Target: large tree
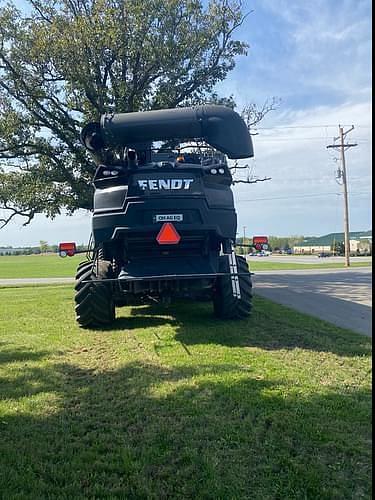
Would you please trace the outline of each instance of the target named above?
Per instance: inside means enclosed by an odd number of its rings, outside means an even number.
[[[112,111],[123,112],[173,107],[218,99],[213,88],[234,68],[236,56],[245,54],[248,46],[232,37],[245,18],[241,2],[234,0],[212,0],[208,3],[196,0],[28,0],[29,8],[20,11],[11,3],[4,4],[0,1],[0,207],[2,211],[0,222],[4,226],[16,215],[25,217],[24,222],[29,223],[37,212],[53,217],[63,210],[73,213],[78,208],[90,209],[92,201],[91,184],[94,166],[79,142],[79,131],[85,121],[98,119],[101,114]]]

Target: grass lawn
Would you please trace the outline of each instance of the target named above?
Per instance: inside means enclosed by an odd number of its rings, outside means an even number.
[[[345,264],[340,262],[332,263],[326,263],[308,264],[289,262],[276,262],[261,260],[253,260],[247,261],[252,271],[269,270],[293,270],[316,269],[345,269]],[[372,262],[366,261],[368,262],[362,261],[364,262],[352,262],[350,267],[370,267]]]
[[[0,279],[23,278],[65,277],[74,277],[77,266],[81,261],[85,260],[85,254],[80,254],[73,257],[62,258],[55,254],[48,254],[46,255],[14,256],[0,256]]]
[[[239,322],[223,322],[213,319],[210,304],[178,304],[169,309],[146,306],[121,309],[113,328],[101,331],[81,330],[75,325],[71,287],[0,289],[0,492],[3,499],[24,498],[224,499],[369,499],[371,495],[371,412],[370,339],[333,326],[256,297],[254,314],[250,320]]]
[[[0,256],[0,279],[25,278],[65,277],[74,277],[78,263],[85,260],[85,254],[81,254],[73,257],[62,258],[56,255],[9,256]],[[252,271],[268,270],[295,269],[327,269],[344,268],[344,263],[331,263],[307,264],[288,262],[270,262],[265,259],[251,259],[249,263]],[[352,262],[353,267],[371,266],[371,262],[364,261],[362,262]]]

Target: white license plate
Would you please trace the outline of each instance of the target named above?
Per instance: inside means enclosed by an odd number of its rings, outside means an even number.
[[[183,215],[181,214],[163,214],[161,215],[156,215],[155,217],[155,221],[158,222],[179,222],[183,221]]]

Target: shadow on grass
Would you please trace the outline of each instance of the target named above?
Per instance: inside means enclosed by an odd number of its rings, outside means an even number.
[[[90,327],[87,331],[94,330],[92,331],[111,332],[114,330],[130,330],[155,327],[163,325],[172,324],[176,324],[176,320],[173,318],[167,318],[160,315],[160,309],[158,312],[155,308],[155,315],[142,315],[138,314],[139,310],[135,309],[138,312],[127,317],[117,317],[114,322],[107,326],[98,326],[94,328]]]
[[[255,347],[267,350],[294,349],[298,348],[317,351],[331,352],[338,355],[349,356],[371,356],[372,342],[370,338],[347,330],[341,329],[329,323],[303,314],[259,297],[255,297],[253,311],[250,318],[242,321],[224,321],[214,318],[211,304],[204,303],[177,303],[167,308],[157,305],[132,308],[130,318],[119,317],[109,329],[122,330],[140,326],[145,327],[151,326],[156,323],[174,325],[176,332],[175,338],[187,346],[197,344],[215,344],[233,347]]]
[[[230,365],[170,369],[154,365],[132,362],[115,371],[97,372],[68,364],[52,365],[48,368],[29,370],[27,383],[22,377],[13,380],[14,387],[1,387],[3,398],[13,398],[18,391],[28,395],[31,387],[36,388],[22,412],[9,410],[9,416],[1,418],[0,490],[5,498],[63,498],[196,499],[367,498],[370,486],[369,470],[371,457],[367,444],[370,394],[361,390],[301,397],[300,393],[286,398],[283,385],[279,380],[266,381],[255,379],[251,371]],[[39,398],[51,391],[59,404],[52,408],[38,405]],[[221,377],[214,378],[218,370]]]
[[[13,346],[12,348],[6,347],[8,345],[4,342],[0,342],[0,364],[10,363],[15,362],[21,362],[36,361],[40,360],[50,354],[48,351],[32,351],[25,348],[24,349],[20,348],[15,349]]]

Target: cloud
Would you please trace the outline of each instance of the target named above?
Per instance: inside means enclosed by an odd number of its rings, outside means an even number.
[[[259,128],[259,135],[254,137],[255,159],[250,162],[259,177],[272,176],[272,181],[249,186],[239,185],[235,189],[239,219],[239,223],[262,233],[285,234],[297,233],[318,234],[342,229],[342,204],[341,188],[335,180],[338,153],[325,148],[338,133],[338,124],[356,126],[349,138],[359,144],[347,152],[350,194],[351,227],[361,229],[371,227],[370,195],[371,183],[371,2],[353,0],[304,2],[285,0],[255,0],[250,3],[254,10],[241,34],[252,45],[248,59],[240,59],[232,78],[225,83],[227,91],[232,91],[240,107],[248,101],[261,103],[267,97],[275,95],[283,99],[280,108],[266,117]],[[304,128],[310,124],[314,128]]]
[[[224,89],[234,94],[239,105],[258,99],[263,100],[268,96],[277,95],[289,106],[301,109],[306,109],[321,104],[341,104],[346,101],[369,98],[371,90],[371,57],[372,39],[370,2],[350,0],[344,1],[325,1],[305,2],[285,0],[255,0],[250,4],[255,10],[248,18],[239,36],[250,44],[249,58],[240,58],[231,79],[224,83]]]
[[[371,183],[371,103],[366,102],[353,104],[349,103],[335,107],[321,106],[307,110],[285,109],[273,117],[274,126],[259,128],[259,136],[254,137],[255,160],[252,160],[256,175],[273,177],[271,181],[248,186],[242,185],[234,187],[240,224],[273,234],[319,234],[341,229],[342,197],[342,189],[335,179],[335,173],[338,167],[338,153],[326,148],[338,134],[338,124],[355,125],[355,130],[346,138],[352,142],[357,142],[358,146],[347,151],[348,176],[350,193],[351,225],[353,229],[368,229],[371,225],[370,199]]]

